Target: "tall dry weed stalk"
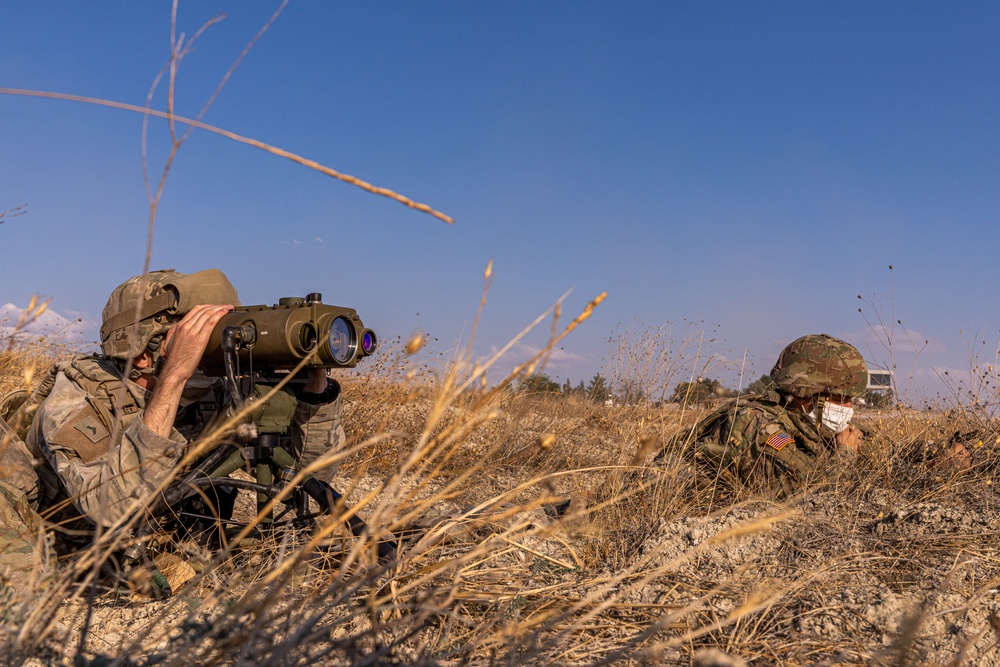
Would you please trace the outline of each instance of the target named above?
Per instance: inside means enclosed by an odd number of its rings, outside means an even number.
[[[27,205],[20,205],[7,210],[0,213],[0,225],[27,212]]]
[[[614,393],[619,396],[633,396],[644,400],[663,402],[669,399],[675,387],[679,382],[706,376],[718,367],[720,361],[715,353],[707,351],[707,347],[715,340],[705,340],[706,330],[691,323],[686,324],[680,338],[675,338],[673,323],[668,323],[658,327],[634,324],[630,327],[619,327],[609,340],[610,356],[607,366],[608,377]]]
[[[44,371],[53,361],[70,355],[77,351],[73,345],[66,342],[63,331],[36,332],[33,327],[47,310],[52,299],[42,299],[35,294],[20,313],[16,322],[0,321],[0,330],[5,332],[0,337],[0,398],[7,394],[32,383],[40,371]]]

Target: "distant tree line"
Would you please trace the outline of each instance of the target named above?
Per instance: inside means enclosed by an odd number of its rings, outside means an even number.
[[[586,385],[582,380],[575,384],[568,377],[562,384],[545,374],[533,374],[525,377],[517,385],[517,389],[525,393],[553,395],[567,397],[573,396],[591,400],[597,403],[604,403],[611,401],[622,404],[632,405],[646,402],[648,397],[645,388],[637,381],[622,380],[615,387],[599,372]],[[676,386],[672,396],[669,400],[673,402],[703,402],[735,395],[732,391],[722,386],[717,379],[700,378],[692,382],[683,382]]]
[[[545,374],[532,374],[522,379],[517,386],[518,390],[526,393],[559,395],[566,397],[573,396],[592,400],[598,403],[603,403],[612,398],[612,393],[608,381],[600,374],[596,374],[586,386],[582,379],[575,385],[568,377],[562,385]]]
[[[697,380],[681,382],[675,388],[670,400],[671,402],[687,404],[698,403],[706,403],[716,400],[735,396],[736,392],[725,387],[717,379],[707,378],[698,378]]]
[[[646,402],[648,398],[646,390],[637,380],[627,380],[618,382],[614,385],[599,372],[586,384],[581,380],[575,384],[568,378],[561,384],[545,374],[534,374],[527,376],[517,383],[517,389],[525,393],[555,395],[566,397],[578,397],[602,404],[611,401],[620,404],[633,405]]]
[[[586,386],[582,379],[575,385],[568,377],[562,384],[545,374],[533,374],[525,377],[516,385],[519,391],[532,394],[543,394],[566,397],[578,397],[600,403],[611,401],[622,404],[637,404],[646,402],[648,397],[643,387],[637,382],[624,381],[614,388],[602,374],[597,373]],[[723,386],[719,380],[711,378],[699,378],[692,381],[685,381],[676,385],[668,401],[681,404],[706,404],[738,396],[738,392]],[[769,375],[764,374],[748,385],[742,393],[761,396],[778,389]],[[877,408],[890,407],[894,402],[894,396],[890,391],[869,391],[863,396],[865,405]]]

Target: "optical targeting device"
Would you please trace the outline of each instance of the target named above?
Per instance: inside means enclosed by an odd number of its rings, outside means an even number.
[[[226,314],[215,326],[199,367],[209,376],[226,376],[226,358],[234,360],[243,373],[293,370],[306,356],[312,356],[309,366],[327,368],[353,368],[361,359],[374,353],[378,344],[375,332],[365,327],[354,309],[323,304],[321,293],[311,293],[305,297],[282,297],[276,305],[241,306]]]
[[[282,526],[311,527],[320,515],[344,515],[342,497],[331,485],[309,474],[298,474],[299,459],[292,446],[291,426],[297,407],[297,390],[307,381],[303,374],[297,377],[288,376],[304,359],[313,368],[343,368],[356,366],[361,359],[374,353],[378,343],[375,333],[365,327],[354,309],[323,304],[321,294],[312,292],[305,297],[284,297],[275,305],[240,306],[227,313],[215,326],[199,366],[208,376],[225,377],[231,403],[238,408],[269,393],[269,388],[283,382],[288,384],[265,401],[257,402],[247,420],[253,422],[254,429],[224,442],[161,494],[149,517],[164,506],[171,508],[169,515],[193,526],[214,526],[215,535],[225,535],[222,526],[241,523],[232,521],[232,509],[238,489],[257,493],[258,517],[252,523],[260,532]],[[151,570],[154,589],[161,596],[172,596],[170,584],[156,568],[142,539],[156,529],[157,522],[149,519],[136,529],[137,541],[124,556],[130,567],[141,565]],[[353,535],[375,540],[379,559],[392,559],[396,553],[396,537],[384,530],[379,535],[354,513],[345,519]],[[255,471],[255,481],[234,478],[229,475],[239,468]],[[281,498],[281,510],[276,512],[272,505]]]

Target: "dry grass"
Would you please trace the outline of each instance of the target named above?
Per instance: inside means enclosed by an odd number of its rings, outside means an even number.
[[[161,535],[162,553],[173,555],[180,585],[174,598],[160,602],[146,597],[141,576],[129,588],[99,592],[96,564],[122,550],[127,530],[94,536],[93,545],[66,556],[38,595],[0,604],[0,664],[67,665],[668,664],[736,664],[700,651],[715,648],[757,665],[1000,664],[1000,555],[997,548],[997,425],[990,415],[998,404],[993,365],[979,369],[973,393],[978,409],[935,413],[894,412],[861,416],[873,435],[854,468],[833,473],[786,501],[705,487],[681,448],[669,449],[656,467],[649,460],[697,410],[597,405],[580,399],[531,396],[511,391],[513,381],[539,368],[544,358],[534,358],[492,389],[476,382],[489,365],[455,364],[456,371],[436,375],[410,365],[402,351],[345,380],[344,422],[351,438],[338,482],[350,506],[380,532],[404,535],[397,560],[378,563],[368,542],[353,538],[337,516],[314,534],[286,534],[220,553]],[[169,165],[187,137],[177,126],[213,131],[451,222],[433,208],[269,145],[199,121],[262,29],[230,68],[200,114],[190,120],[174,113],[175,74],[194,40],[177,39],[175,3],[167,77],[167,111],[57,93],[0,88],[0,93],[98,104],[167,120],[171,132],[170,156],[156,181],[143,161],[150,206],[149,243]],[[705,336],[695,332],[674,345],[668,329],[620,332],[609,376],[616,390],[642,388],[646,397],[663,398],[676,382],[702,376],[715,360],[701,356]],[[0,392],[30,388],[49,364],[67,351],[54,346],[0,344]],[[974,467],[961,473],[934,464],[924,445],[945,443],[957,433],[973,448]],[[560,332],[557,304],[549,350],[586,318],[599,299]],[[568,499],[568,512],[558,517],[545,510]],[[0,224],[22,213],[21,207],[0,214]]]
[[[681,423],[676,408],[602,406],[579,399],[524,395],[505,386],[469,391],[454,373],[436,382],[406,380],[401,357],[345,379],[345,419],[353,451],[341,467],[340,488],[370,525],[406,536],[394,563],[378,563],[367,545],[332,520],[318,536],[287,535],[221,556],[189,543],[166,545],[188,563],[190,581],[166,602],[121,589],[92,596],[84,585],[98,547],[67,558],[45,595],[5,609],[0,654],[7,664],[280,665],[337,664],[691,664],[701,649],[715,648],[758,664],[999,664],[1000,554],[997,549],[996,425],[978,414],[898,412],[860,415],[873,436],[854,469],[839,472],[788,501],[741,495],[711,502],[680,450],[655,467],[647,463]],[[961,473],[935,466],[919,454],[923,443],[947,441],[957,430],[974,446],[974,468]],[[48,359],[42,351],[20,350],[2,357],[4,387],[24,382],[24,369]],[[562,518],[548,515],[545,505],[568,498],[572,501]]]

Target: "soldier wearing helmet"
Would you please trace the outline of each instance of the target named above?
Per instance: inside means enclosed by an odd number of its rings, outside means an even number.
[[[109,526],[135,511],[135,501],[156,491],[173,474],[188,444],[214,423],[222,421],[227,400],[223,381],[203,375],[198,368],[214,326],[239,302],[236,290],[220,270],[211,269],[187,275],[169,269],[131,278],[113,291],[102,314],[101,355],[79,356],[54,368],[21,408],[22,413],[36,410],[26,437],[27,447],[44,465],[38,468],[43,490],[40,507],[52,507],[67,499],[89,522]],[[299,392],[293,427],[293,446],[306,463],[317,458],[346,439],[340,424],[340,386],[321,369],[312,369],[306,386]],[[331,469],[319,475],[328,479],[335,472]]]
[[[695,444],[697,458],[715,479],[739,486],[767,487],[780,496],[787,495],[814,476],[819,465],[832,459],[852,458],[862,443],[861,431],[850,424],[853,414],[852,401],[864,393],[868,380],[867,367],[860,353],[850,344],[825,334],[803,336],[784,348],[769,375],[777,388],[763,396],[752,396],[723,407],[697,423],[689,433]]]

